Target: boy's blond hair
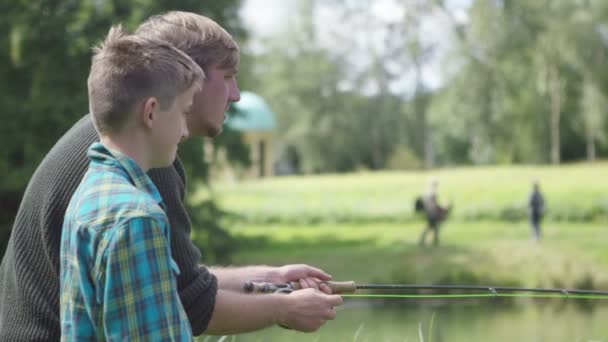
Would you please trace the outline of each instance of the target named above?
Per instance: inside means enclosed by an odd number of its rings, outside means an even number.
[[[153,16],[140,25],[135,34],[145,38],[161,40],[171,44],[187,54],[204,69],[213,66],[224,68],[237,68],[239,63],[239,47],[230,34],[214,21],[204,16],[190,12],[172,11],[164,14]]]
[[[157,98],[161,110],[167,110],[172,106],[175,98],[194,86],[201,88],[205,75],[201,68],[188,56],[168,43],[125,33],[121,25],[112,27],[104,41],[100,46],[95,48],[90,73],[88,79],[88,91],[90,111],[97,131],[101,134],[120,131],[124,124],[144,100],[151,97]]]

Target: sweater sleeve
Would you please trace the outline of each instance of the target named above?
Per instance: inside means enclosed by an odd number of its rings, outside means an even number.
[[[166,208],[171,230],[171,248],[172,256],[181,271],[177,279],[177,285],[180,298],[191,324],[194,335],[200,335],[205,331],[213,313],[217,291],[217,279],[204,265],[200,265],[201,251],[196,247],[191,239],[191,223],[184,202],[186,179],[181,161],[177,158],[171,167],[150,170],[148,174],[159,190]]]
[[[80,182],[88,167],[89,161],[86,155],[87,149],[97,138],[90,116],[86,115],[79,120],[52,148],[42,161],[29,181],[16,216],[9,243],[0,267],[0,341],[60,340],[59,268],[60,242],[64,217],[69,201]]]

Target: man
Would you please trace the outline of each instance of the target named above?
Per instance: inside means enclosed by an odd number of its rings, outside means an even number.
[[[184,204],[186,178],[181,161],[177,158],[171,167],[151,170],[148,174],[158,189],[164,202],[171,229],[170,235],[172,256],[180,268],[177,284],[180,299],[189,319],[194,334],[233,334],[259,329],[277,323],[300,331],[313,331],[336,315],[333,307],[341,303],[341,297],[328,295],[316,290],[318,280],[330,280],[330,276],[319,269],[305,265],[289,265],[281,267],[256,266],[241,268],[208,268],[199,264],[200,252],[190,240],[190,222]],[[86,149],[98,139],[89,116],[85,116],[70,129],[55,145],[40,164],[29,183],[17,214],[7,249],[0,268],[0,340],[58,340],[60,336],[59,311],[59,250],[62,224],[68,202],[82,178],[88,165]],[[149,19],[138,28],[136,35],[167,41],[188,55],[204,70],[206,77],[202,90],[194,95],[192,111],[186,120],[190,136],[214,136],[220,133],[226,110],[230,103],[241,99],[235,77],[239,61],[239,48],[230,35],[212,20],[194,13],[170,12]],[[297,281],[306,289],[287,295],[275,295],[253,296],[242,293],[242,285],[245,280],[280,282]],[[321,284],[320,289],[328,294],[331,290]]]
[[[539,242],[541,235],[541,230],[540,225],[542,218],[544,214],[545,204],[544,198],[540,190],[539,181],[534,181],[532,186],[532,190],[529,196],[528,203],[528,213],[531,227],[532,231],[532,240]]]
[[[432,179],[429,184],[427,191],[423,197],[421,203],[425,214],[427,225],[422,232],[418,242],[419,246],[423,246],[425,245],[427,233],[431,232],[433,235],[433,246],[439,246],[439,231],[441,222],[447,218],[451,209],[451,204],[446,208],[441,206],[438,202],[437,195],[438,182],[436,179]]]

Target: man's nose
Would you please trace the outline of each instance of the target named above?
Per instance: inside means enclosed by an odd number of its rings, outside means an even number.
[[[232,89],[231,92],[230,101],[232,102],[236,102],[240,101],[240,91],[237,85],[235,84]]]
[[[184,140],[189,137],[189,132],[187,124],[187,120],[184,118],[182,121],[182,140]]]

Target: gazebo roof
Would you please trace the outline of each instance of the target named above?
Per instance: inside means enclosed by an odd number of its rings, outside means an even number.
[[[240,93],[241,97],[240,101],[232,104],[233,110],[240,114],[236,115],[231,115],[227,112],[227,118],[226,125],[235,130],[240,131],[265,131],[274,130],[276,126],[275,114],[270,109],[268,105],[264,99],[255,93],[247,91],[244,91]]]

